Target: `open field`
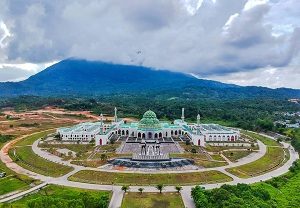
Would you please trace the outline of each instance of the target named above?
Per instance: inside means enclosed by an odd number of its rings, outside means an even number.
[[[96,200],[96,201],[100,201],[100,198],[104,196],[108,199],[107,201],[108,203],[111,196],[111,193],[107,191],[100,191],[88,190],[76,188],[63,187],[63,186],[50,185],[38,192],[27,196],[21,199],[16,201],[9,204],[7,205],[11,205],[8,207],[19,208],[27,208],[29,203],[33,201],[41,198],[45,200],[45,198],[51,199],[53,204],[53,199],[55,201],[59,201],[68,202],[76,200],[75,202],[80,205],[81,204],[81,200],[84,200],[84,197],[88,197],[90,199],[92,198]],[[55,206],[53,205],[53,207],[62,207],[62,205],[60,206]],[[47,207],[51,207],[49,203]]]
[[[259,140],[265,144],[265,145],[270,146],[281,146],[279,145],[281,144],[276,141],[266,137],[262,136],[258,134],[246,131],[243,131],[243,133],[255,139]]]
[[[31,145],[38,139],[42,138],[51,133],[53,133],[56,131],[54,130],[47,130],[49,131],[39,132],[34,134],[26,137],[14,144],[16,145],[13,146],[24,146]]]
[[[194,160],[195,164],[195,165],[206,168],[218,167],[227,165],[228,163],[222,159],[222,160],[211,161],[207,159],[207,158],[204,154],[198,153],[177,153],[170,154],[171,158],[172,157],[188,158]],[[221,159],[219,158],[215,157],[217,158],[215,159]]]
[[[213,183],[231,181],[232,179],[228,176],[220,172],[216,171],[208,171],[202,172],[188,173],[152,174],[122,173],[105,172],[88,170],[84,170],[76,173],[69,178],[69,180],[87,183],[102,184],[117,184],[140,185],[150,185],[163,184],[167,185],[188,184],[192,184],[199,183],[197,184],[208,183]]]
[[[250,151],[246,151],[248,150],[242,151],[244,150],[238,151],[240,150],[236,150],[232,151],[223,151],[223,155],[231,161],[233,162],[237,162],[237,160],[238,160],[249,155],[250,154],[254,152]]]
[[[19,112],[11,111],[4,111],[1,117],[0,122],[0,132],[3,134],[8,134],[18,136],[48,129],[65,126],[85,121],[92,121],[98,119],[98,116],[93,115],[87,111],[78,111],[74,112],[70,111],[66,111],[63,109],[50,108],[48,109],[42,109],[34,111]]]
[[[206,151],[210,152],[214,152],[217,153],[224,150],[233,149],[246,149],[250,148],[254,150],[258,150],[258,146],[250,147],[238,147],[222,146],[214,146],[208,145],[205,147]]]
[[[130,193],[130,192],[125,194],[123,199],[121,208],[184,208],[184,205],[180,194],[176,193],[141,193],[143,194],[137,193]]]
[[[280,147],[267,147],[267,151],[265,155],[261,158],[253,162],[240,166],[227,169],[226,170],[231,173],[239,177],[243,178],[247,178],[262,174],[271,170],[283,164],[283,163],[285,159],[284,149]]]
[[[64,175],[73,170],[73,168],[56,163],[48,161],[42,158],[37,155],[32,151],[31,146],[24,146],[20,147],[16,147],[16,155],[14,155],[14,150],[10,148],[9,154],[12,159],[19,165],[27,169],[40,174],[48,176],[58,177]]]
[[[44,148],[50,148],[65,149],[63,148],[76,152],[76,153],[80,152],[84,153],[86,152],[90,152],[94,150],[95,148],[96,147],[92,144],[53,144],[41,143],[40,142],[39,147]]]

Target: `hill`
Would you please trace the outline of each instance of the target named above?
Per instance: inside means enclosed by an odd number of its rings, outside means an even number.
[[[75,59],[67,59],[53,65],[23,81],[14,83],[12,82],[0,83],[0,96],[7,96],[31,95],[50,96],[68,96],[72,95],[77,96],[98,96],[110,94],[139,93],[149,93],[159,95],[163,95],[196,98],[249,98],[253,97],[288,98],[300,98],[300,90],[288,89],[283,88],[277,89],[272,89],[261,87],[245,87],[208,80],[198,79],[190,75],[163,70],[157,70],[150,68],[139,66],[124,65]]]

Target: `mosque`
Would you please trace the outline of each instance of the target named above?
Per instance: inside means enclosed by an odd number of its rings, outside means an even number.
[[[69,141],[78,142],[76,141],[89,142],[95,140],[95,145],[106,145],[114,135],[136,138],[147,141],[163,140],[163,138],[174,138],[182,136],[188,137],[194,145],[201,146],[205,146],[206,142],[234,142],[238,140],[240,136],[240,132],[217,124],[200,124],[200,115],[197,116],[197,123],[190,124],[185,121],[184,112],[184,108],[182,108],[182,114],[181,119],[178,119],[171,123],[158,120],[156,115],[153,111],[149,110],[145,112],[142,118],[139,122],[132,122],[128,123],[123,119],[118,119],[117,114],[117,108],[115,108],[114,117],[113,121],[110,123],[104,123],[103,115],[100,116],[100,121],[96,122],[89,122],[81,123],[72,127],[59,128],[57,131],[62,141]]]

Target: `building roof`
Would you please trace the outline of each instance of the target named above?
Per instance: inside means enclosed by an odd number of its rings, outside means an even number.
[[[138,127],[140,129],[161,129],[161,125],[154,112],[150,110],[149,110],[145,112],[142,119],[140,121]]]

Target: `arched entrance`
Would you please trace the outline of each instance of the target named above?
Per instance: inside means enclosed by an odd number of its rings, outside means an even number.
[[[139,132],[138,134],[138,138],[141,138],[141,133]]]
[[[156,139],[158,138],[158,134],[156,132],[154,135],[155,140]]]
[[[148,139],[152,139],[152,132],[148,132]]]
[[[102,145],[102,139],[99,139],[99,145]]]
[[[159,138],[162,138],[162,133],[160,132],[159,134]]]
[[[200,146],[201,142],[200,143],[200,139],[198,139],[198,146]]]
[[[143,139],[145,139],[145,133],[143,133],[142,136]]]

